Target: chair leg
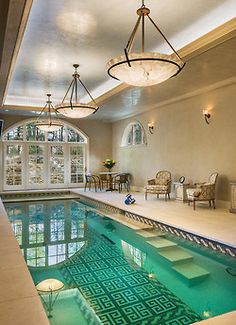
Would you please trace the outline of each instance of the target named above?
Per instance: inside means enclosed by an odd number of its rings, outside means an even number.
[[[87,185],[87,181],[85,184],[84,191],[86,191]]]
[[[195,211],[196,205],[195,200],[193,200],[193,208]]]
[[[211,207],[211,200],[209,200],[209,207]]]
[[[145,192],[145,200],[147,200],[147,192]]]
[[[215,199],[212,199],[213,208],[215,209],[216,208],[215,205]]]
[[[170,194],[168,192],[168,197],[170,201]]]
[[[190,200],[188,200],[188,206],[190,206]]]

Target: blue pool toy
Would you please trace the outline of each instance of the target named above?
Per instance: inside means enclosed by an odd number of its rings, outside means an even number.
[[[135,200],[130,193],[128,193],[125,198],[124,202],[127,206],[128,205],[135,203]]]

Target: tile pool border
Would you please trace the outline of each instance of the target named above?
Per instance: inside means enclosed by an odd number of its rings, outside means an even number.
[[[181,237],[184,239],[210,249],[214,251],[219,252],[223,254],[228,255],[232,257],[236,257],[236,248],[213,239],[204,237],[195,233],[192,233],[183,229],[178,228],[159,221],[153,220],[135,213],[127,211],[100,201],[96,199],[89,198],[78,193],[78,197],[82,203],[85,203],[99,209],[104,209],[110,212],[124,215],[126,217],[135,221],[138,221],[148,225],[152,226],[176,236]]]

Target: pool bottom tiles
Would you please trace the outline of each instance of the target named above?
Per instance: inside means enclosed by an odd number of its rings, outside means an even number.
[[[79,292],[74,291],[68,296],[66,302],[72,295],[74,299],[70,304],[67,303],[69,309],[74,309],[69,312],[63,307],[66,314],[70,314],[71,322],[73,317],[73,311],[80,317],[76,308],[72,308],[72,304],[79,306],[82,311],[83,318],[79,324],[138,324],[147,325],[151,324],[166,325],[191,324],[200,320],[200,317],[156,279],[149,278],[149,274],[124,256],[121,251],[107,239],[99,235],[91,229],[88,229],[88,236],[89,240],[85,248],[79,254],[72,257],[64,263],[59,269],[61,276],[67,288],[78,288]],[[70,322],[66,323],[67,325],[78,324],[78,318],[76,323]],[[58,311],[60,299],[55,305]],[[63,310],[61,310],[60,325],[63,315]],[[88,308],[83,300],[83,296],[86,299]],[[32,273],[33,277],[37,281],[37,276]],[[51,323],[57,325],[52,318]]]

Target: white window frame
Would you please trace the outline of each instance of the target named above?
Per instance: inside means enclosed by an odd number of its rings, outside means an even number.
[[[143,125],[138,121],[134,121],[130,123],[126,126],[126,127],[123,133],[121,144],[121,147],[127,148],[142,147],[147,145],[146,134]],[[139,125],[139,126],[141,129],[142,135],[141,133],[142,139],[142,143],[138,144],[136,144],[133,142],[132,144],[128,144],[128,137],[130,133],[134,128],[135,125]]]
[[[23,190],[32,189],[55,188],[76,187],[80,187],[84,185],[84,181],[81,183],[71,183],[70,166],[70,148],[73,146],[78,146],[83,148],[83,165],[84,169],[83,174],[83,180],[84,178],[85,170],[89,170],[89,139],[87,135],[82,131],[69,123],[63,123],[65,130],[65,141],[48,141],[47,132],[45,135],[45,141],[26,141],[26,125],[30,123],[35,123],[36,119],[30,119],[24,121],[20,123],[16,123],[9,128],[3,132],[2,138],[0,142],[2,143],[3,157],[2,166],[3,186],[3,190]],[[6,149],[8,145],[22,145],[22,185],[6,185]],[[44,146],[44,155],[45,159],[44,168],[44,177],[45,181],[44,184],[29,184],[29,172],[28,174],[29,166],[29,160],[28,151],[29,145],[40,145]],[[64,178],[65,182],[62,184],[50,184],[50,167],[49,163],[50,147],[53,145],[59,145],[63,146],[64,150]],[[23,140],[4,140],[4,137],[10,130],[23,125]],[[67,131],[69,128],[73,129],[77,133],[78,133],[84,138],[85,142],[68,142],[68,135]]]

